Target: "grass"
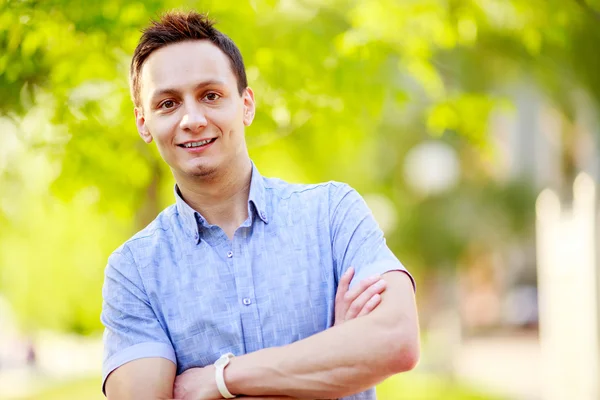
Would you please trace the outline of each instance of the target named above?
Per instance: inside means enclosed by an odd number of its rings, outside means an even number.
[[[463,384],[451,381],[447,379],[432,375],[420,373],[410,373],[398,376],[389,379],[377,387],[378,400],[434,400],[438,399],[449,400],[503,400],[498,397],[476,391]],[[94,377],[65,383],[52,387],[24,400],[101,400],[105,398],[100,391],[100,377]]]
[[[74,400],[76,399],[81,400],[106,400],[100,390],[100,384],[101,378],[95,376],[89,378],[66,382],[58,383],[53,385],[35,395],[20,400]]]
[[[505,400],[500,397],[478,391],[462,383],[438,376],[427,374],[410,372],[390,378],[377,387],[378,400],[435,400],[439,399],[444,400]]]

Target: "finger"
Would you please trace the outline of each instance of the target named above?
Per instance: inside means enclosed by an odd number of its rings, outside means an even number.
[[[381,293],[385,290],[386,284],[386,280],[381,279],[375,283],[371,285],[365,290],[353,301],[349,307],[345,318],[346,320],[355,318],[365,306],[372,297]]]
[[[343,322],[348,309],[350,303],[344,301],[345,294],[346,294],[350,283],[354,275],[355,271],[353,267],[349,267],[347,271],[343,274],[338,285],[338,287],[335,299],[334,312],[334,325],[337,325]]]
[[[381,300],[381,295],[379,294],[375,294],[374,296],[369,299],[358,315],[358,317],[360,317],[368,314],[371,312],[380,304]]]
[[[357,297],[348,308],[348,310],[344,319],[345,320],[356,318],[365,307],[370,300],[376,295],[380,295],[384,291],[386,287],[386,282],[383,280],[381,280],[372,285]]]
[[[361,294],[371,286],[377,282],[381,279],[380,275],[376,275],[365,279],[361,281],[351,289],[346,292],[344,299],[346,301],[350,304]]]
[[[347,292],[349,287],[349,285],[354,275],[354,269],[353,267],[349,267],[347,271],[343,274],[338,285],[338,287],[336,295],[336,302],[342,300]]]

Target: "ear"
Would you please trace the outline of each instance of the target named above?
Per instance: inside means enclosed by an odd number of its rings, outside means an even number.
[[[254,94],[251,88],[247,87],[244,91],[243,95],[244,107],[244,112],[243,121],[245,126],[250,126],[253,121],[255,114],[255,103]]]
[[[137,130],[142,139],[147,143],[151,143],[153,139],[146,125],[144,116],[143,111],[141,107],[135,107],[134,112]]]

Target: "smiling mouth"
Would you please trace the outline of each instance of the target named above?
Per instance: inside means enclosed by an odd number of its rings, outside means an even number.
[[[200,141],[194,142],[190,142],[182,144],[177,145],[183,148],[195,148],[204,146],[213,142],[217,139],[215,138],[211,138],[213,139],[208,139]]]

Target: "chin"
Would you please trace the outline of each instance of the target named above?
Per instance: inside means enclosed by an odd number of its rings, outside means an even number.
[[[212,176],[216,176],[217,168],[213,166],[202,165],[198,165],[188,169],[187,174],[193,177],[203,178],[207,178]]]

